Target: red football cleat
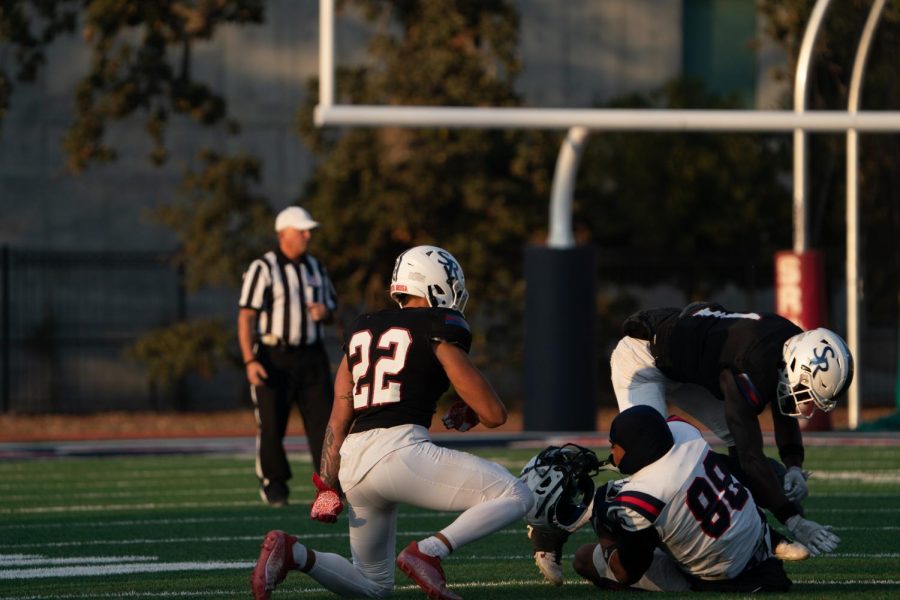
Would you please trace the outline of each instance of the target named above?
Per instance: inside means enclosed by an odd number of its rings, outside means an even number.
[[[462,600],[461,597],[446,587],[446,580],[439,558],[426,555],[419,550],[417,542],[413,541],[398,555],[396,562],[397,566],[424,591],[430,600]]]
[[[260,554],[255,568],[251,575],[251,588],[255,600],[269,600],[275,587],[283,581],[289,571],[297,568],[293,558],[292,546],[297,541],[296,537],[289,535],[282,531],[274,530],[267,534],[262,544]]]

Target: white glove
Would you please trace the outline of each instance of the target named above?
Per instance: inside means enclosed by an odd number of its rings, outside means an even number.
[[[811,555],[816,556],[834,551],[840,542],[840,538],[832,532],[831,526],[824,526],[813,521],[808,520],[799,515],[795,515],[787,519],[785,523],[788,528],[796,540],[805,546],[809,550]]]
[[[787,471],[784,478],[784,492],[786,497],[793,502],[800,502],[808,496],[808,487],[806,481],[809,476],[809,471],[803,471],[800,467],[792,466]]]

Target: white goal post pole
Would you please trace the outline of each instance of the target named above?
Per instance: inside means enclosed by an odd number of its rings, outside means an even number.
[[[808,212],[806,206],[806,184],[808,164],[806,158],[807,136],[807,127],[798,126],[793,133],[793,249],[796,254],[801,254],[808,249]],[[815,42],[831,0],[817,0],[804,33],[797,61],[794,89],[794,113],[802,116],[806,111],[806,106],[808,75]]]
[[[846,167],[847,171],[846,192],[847,197],[846,216],[846,267],[845,280],[847,303],[847,340],[848,346],[858,365],[860,361],[860,351],[859,334],[864,280],[859,275],[859,259],[858,154],[858,135],[856,130],[851,128],[846,133]],[[862,32],[855,57],[848,96],[848,113],[857,114],[861,101],[862,85],[871,43],[885,5],[885,0],[875,0],[871,8]],[[860,388],[860,374],[858,369],[848,392],[848,427],[852,430],[858,429],[861,409]]]
[[[569,130],[560,150],[552,184],[550,210],[550,224],[547,245],[551,248],[571,248],[575,246],[572,224],[572,208],[575,182],[580,162],[589,133],[587,129],[580,127],[574,127]]]
[[[808,131],[845,133],[848,129],[876,133],[900,133],[900,111],[871,111],[852,114],[842,111],[808,111],[800,114],[790,111],[672,109],[583,109],[456,107],[430,106],[326,105],[321,103],[316,107],[315,119],[317,126],[331,126],[437,128],[523,129],[566,130],[579,126],[591,130],[671,131],[791,132],[798,128]]]

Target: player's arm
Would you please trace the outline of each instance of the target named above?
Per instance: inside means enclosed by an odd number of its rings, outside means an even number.
[[[354,417],[353,400],[353,380],[347,362],[346,356],[344,356],[337,370],[334,387],[334,397],[331,415],[325,433],[323,444],[322,455],[319,475],[326,484],[336,490],[340,490],[338,475],[340,467],[340,448],[348,433]]]
[[[758,417],[751,403],[740,390],[736,381],[736,374],[727,368],[720,373],[720,385],[724,395],[726,421],[734,440],[739,462],[746,478],[746,483],[758,505],[768,509],[782,522],[799,512],[797,506],[788,500],[776,475],[763,451],[763,439]]]
[[[443,367],[456,392],[478,416],[481,423],[489,428],[495,428],[505,423],[507,419],[507,409],[491,385],[484,376],[471,361],[467,353],[457,345],[449,342],[437,341],[434,349],[436,357]]]
[[[599,538],[607,564],[618,582],[624,585],[631,585],[637,582],[644,574],[652,563],[654,550],[660,542],[659,535],[653,527],[636,531],[629,531],[618,528],[615,538],[603,536]]]
[[[775,406],[771,406],[771,410],[776,444],[778,448],[781,460],[786,467],[795,467],[802,468],[804,459],[804,449],[800,427],[797,418],[787,416],[781,413]]]

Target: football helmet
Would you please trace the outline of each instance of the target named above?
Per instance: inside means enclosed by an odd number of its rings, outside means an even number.
[[[594,452],[575,444],[566,444],[560,447],[550,446],[531,459],[522,470],[521,479],[532,491],[535,497],[535,503],[525,517],[528,524],[535,528],[565,531],[571,533],[587,522],[588,516],[587,512],[593,498],[595,486],[592,477],[599,472],[600,462]]]
[[[404,294],[426,298],[430,307],[444,307],[463,312],[468,298],[463,270],[451,253],[439,247],[424,245],[406,250],[397,257],[393,271],[390,288],[390,297],[399,303],[398,294]]]
[[[791,337],[785,343],[783,349],[783,361],[780,365],[778,378],[777,395],[778,408],[784,415],[809,419],[817,408],[827,413],[835,408],[838,397],[850,386],[854,372],[853,359],[845,342],[839,335],[825,328],[817,328]]]

